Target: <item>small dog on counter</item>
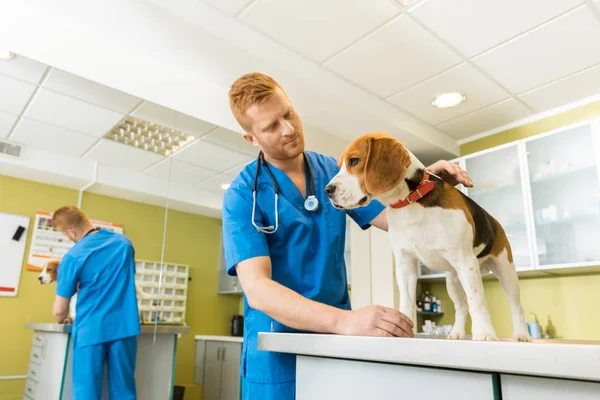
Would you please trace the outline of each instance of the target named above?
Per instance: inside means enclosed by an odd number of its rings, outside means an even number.
[[[387,207],[388,234],[396,265],[396,279],[400,294],[400,311],[411,319],[416,327],[416,289],[419,261],[432,270],[446,272],[447,290],[456,310],[455,321],[449,339],[464,339],[467,313],[471,314],[473,340],[498,341],[491,321],[482,282],[482,275],[491,272],[497,277],[508,296],[513,322],[513,339],[517,341],[531,341],[521,303],[519,282],[513,261],[511,247],[504,230],[500,223],[470,198],[438,177],[426,172],[425,167],[400,141],[386,133],[372,133],[359,137],[349,144],[339,160],[340,171],[331,180],[325,190],[334,208],[347,210],[365,206],[374,198]]]
[[[58,272],[58,268],[60,264],[60,260],[52,260],[47,263],[44,266],[38,277],[39,282],[43,285],[52,283],[57,281]],[[69,304],[69,313],[67,319],[62,323],[67,324],[72,324],[75,318],[76,314],[76,305],[78,292],[79,288],[79,284],[77,284],[77,291],[72,297]],[[136,283],[136,294],[139,299],[151,299],[152,296],[143,292]]]

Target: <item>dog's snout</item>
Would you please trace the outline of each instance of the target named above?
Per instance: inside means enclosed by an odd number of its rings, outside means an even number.
[[[38,280],[41,282],[42,281],[42,277],[40,276],[38,276]]]
[[[336,185],[334,184],[329,184],[325,187],[325,191],[328,196],[331,197],[334,193],[336,189]]]

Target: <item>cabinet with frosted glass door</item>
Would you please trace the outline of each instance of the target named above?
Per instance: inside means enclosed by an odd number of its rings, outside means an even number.
[[[575,267],[591,267],[600,265],[600,248],[597,243],[600,236],[600,135],[598,121],[581,124],[524,140],[531,194],[532,216],[534,222],[538,261],[538,268],[544,270],[557,270]]]

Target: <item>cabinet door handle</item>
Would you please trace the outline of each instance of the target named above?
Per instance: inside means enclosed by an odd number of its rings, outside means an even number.
[[[225,361],[226,348],[224,346],[222,349],[222,361]]]

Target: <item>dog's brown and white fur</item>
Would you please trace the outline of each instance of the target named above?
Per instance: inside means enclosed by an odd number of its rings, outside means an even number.
[[[464,339],[467,311],[472,316],[472,336],[474,340],[498,340],[490,318],[481,277],[485,273],[494,272],[508,295],[513,323],[513,339],[519,341],[530,341],[524,313],[521,305],[519,284],[512,257],[511,247],[501,224],[467,196],[439,178],[430,174],[430,180],[434,181],[435,187],[420,200],[401,208],[393,208],[388,206],[406,198],[422,179],[426,167],[399,141],[386,133],[374,133],[359,137],[348,146],[339,161],[340,170],[325,189],[333,205],[338,208],[349,209],[366,206],[373,198],[387,206],[388,233],[396,264],[396,278],[400,293],[400,311],[411,319],[416,327],[416,287],[418,272],[418,260],[432,270],[446,272],[447,290],[457,312],[450,339]]]
[[[58,272],[58,268],[60,264],[60,260],[52,260],[47,263],[44,266],[38,277],[40,284],[49,284],[57,281]],[[76,307],[77,297],[78,293],[76,292],[71,298],[69,305],[69,312],[68,316],[69,322],[73,322],[75,318],[76,314]],[[142,291],[140,287],[136,283],[136,293],[138,298],[148,299],[153,296],[147,294]],[[77,291],[79,288],[79,283],[77,286]]]

